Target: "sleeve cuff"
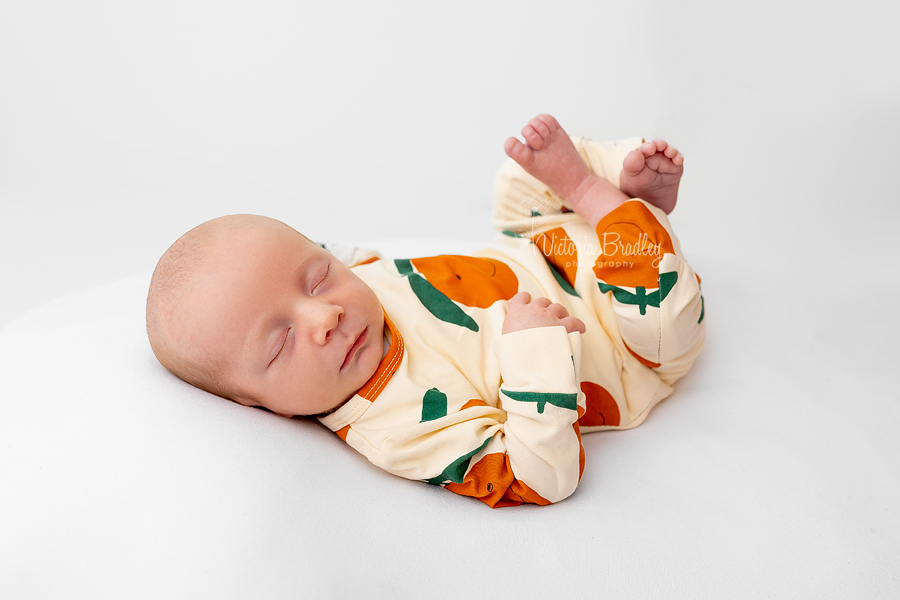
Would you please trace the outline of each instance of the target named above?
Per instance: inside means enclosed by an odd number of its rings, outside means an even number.
[[[504,388],[521,391],[569,393],[576,393],[580,390],[578,372],[580,365],[580,334],[576,332],[569,334],[563,326],[556,326],[527,329],[502,335],[495,341],[494,350],[499,362]]]

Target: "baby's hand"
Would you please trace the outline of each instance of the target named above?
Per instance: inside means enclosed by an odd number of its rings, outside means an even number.
[[[503,323],[502,332],[504,334],[527,329],[563,325],[568,333],[576,332],[585,333],[586,329],[584,324],[580,319],[569,316],[566,308],[557,303],[552,303],[548,298],[540,297],[533,300],[528,292],[519,292],[509,300],[508,311]]]

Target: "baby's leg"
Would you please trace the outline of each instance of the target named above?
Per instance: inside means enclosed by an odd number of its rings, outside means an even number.
[[[522,130],[526,145],[511,136],[504,145],[505,152],[531,175],[547,185],[553,193],[561,199],[594,228],[604,216],[630,198],[607,180],[591,171],[582,159],[571,140],[555,119],[549,115],[539,115],[533,119]]]

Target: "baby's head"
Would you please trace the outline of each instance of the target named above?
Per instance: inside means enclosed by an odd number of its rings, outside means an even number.
[[[336,408],[358,391],[376,371],[382,357],[384,314],[372,289],[330,253],[278,220],[252,215],[232,215],[206,222],[183,235],[162,256],[152,276],[147,305],[147,329],[153,351],[165,368],[192,385],[247,406],[261,406],[282,415],[320,414]]]

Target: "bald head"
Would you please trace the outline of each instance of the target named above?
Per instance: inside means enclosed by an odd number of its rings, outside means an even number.
[[[230,244],[238,243],[242,233],[259,228],[285,228],[301,235],[280,221],[256,215],[230,215],[208,221],[189,231],[177,240],[161,257],[152,276],[147,300],[146,321],[149,340],[154,353],[162,365],[175,375],[189,383],[216,395],[231,399],[235,396],[223,378],[223,366],[212,350],[199,341],[192,323],[192,295],[204,271],[213,265],[218,254]]]

